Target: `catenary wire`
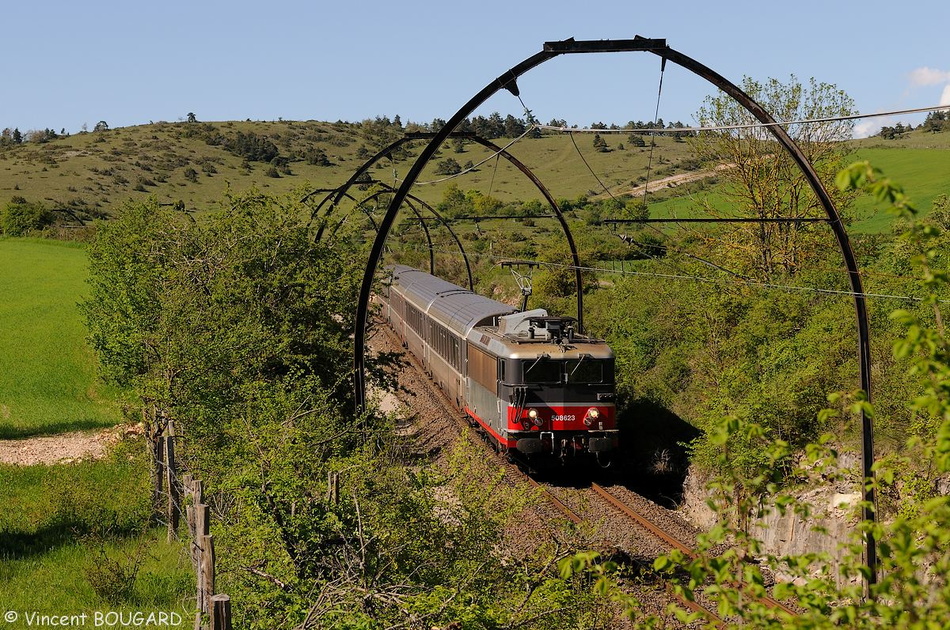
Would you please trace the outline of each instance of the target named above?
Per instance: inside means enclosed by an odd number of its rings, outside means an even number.
[[[644,129],[625,128],[611,129],[581,128],[544,125],[536,125],[543,130],[573,133],[639,133],[644,134],[662,132],[695,132],[737,130],[786,125],[832,122],[908,114],[929,112],[943,110],[950,110],[950,105],[939,105],[927,107],[868,114],[861,114],[811,119],[801,119],[789,121],[778,121],[770,123],[758,123],[712,126],[686,127],[673,128],[669,127]]]
[[[746,279],[740,276],[735,276],[732,282],[719,278],[713,278],[682,273],[676,274],[627,270],[617,270],[604,267],[583,266],[526,259],[518,259],[543,267],[611,274],[618,275],[657,278],[667,280],[679,280],[721,285],[745,285],[760,288],[793,292],[807,292],[824,295],[851,297],[859,296],[869,299],[885,299],[915,302],[924,302],[926,298],[904,295],[866,292],[858,293],[852,291],[782,284]],[[509,260],[510,257],[484,253],[473,253],[469,257],[487,259],[492,261]],[[434,252],[451,256],[457,255],[456,251],[445,249],[433,249]],[[950,300],[936,300],[940,303],[950,303]]]

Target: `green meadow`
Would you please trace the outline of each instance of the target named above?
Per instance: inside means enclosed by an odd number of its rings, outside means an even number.
[[[3,609],[21,615],[9,628],[29,627],[25,614],[70,615],[97,611],[176,610],[188,620],[194,577],[181,545],[166,543],[164,530],[150,527],[151,498],[143,437],[123,441],[103,460],[54,465],[13,466],[0,464],[0,590]],[[0,238],[0,439],[22,439],[77,430],[94,430],[120,423],[119,392],[98,382],[95,358],[85,342],[85,327],[77,305],[86,288],[87,256],[83,246],[49,240]]]
[[[935,198],[941,195],[950,195],[950,150],[929,148],[894,148],[874,146],[858,149],[855,153],[855,160],[868,160],[873,165],[883,171],[886,176],[901,184],[908,193],[918,209],[923,213],[928,212]],[[872,197],[863,197],[856,200],[853,209],[853,215],[856,219],[852,229],[858,232],[876,233],[888,230],[892,222],[891,217],[878,211],[880,205]]]
[[[106,427],[117,424],[120,420],[116,391],[98,383],[95,358],[85,342],[85,328],[77,305],[84,291],[87,268],[86,252],[82,246],[49,240],[0,238],[0,389],[0,439],[6,439]]]
[[[187,595],[192,593],[194,577],[182,545],[166,543],[164,529],[149,528],[150,492],[143,445],[140,440],[121,443],[106,459],[59,465],[14,466],[0,465],[0,494],[5,510],[0,513],[0,600],[5,610],[34,611],[44,614],[76,614],[101,610],[187,609]]]

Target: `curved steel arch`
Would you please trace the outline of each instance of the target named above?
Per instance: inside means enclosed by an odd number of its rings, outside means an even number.
[[[542,50],[514,66],[493,80],[461,107],[421,152],[392,199],[382,223],[365,269],[358,302],[355,325],[354,368],[357,410],[361,411],[365,405],[365,362],[364,351],[368,305],[374,277],[384,243],[398,211],[408,192],[438,148],[456,127],[479,106],[500,90],[505,89],[518,96],[517,78],[552,58],[567,54],[632,52],[651,52],[665,61],[671,61],[713,84],[738,102],[768,129],[798,165],[826,213],[846,265],[853,295],[858,332],[860,376],[861,389],[871,398],[869,321],[862,281],[849,239],[834,204],[809,161],[799,147],[773,117],[737,86],[718,73],[689,57],[670,48],[664,39],[649,39],[638,36],[631,40],[558,41],[544,43]],[[862,425],[863,515],[865,520],[874,522],[873,457],[872,419],[861,410]],[[877,559],[873,531],[865,534],[865,559],[870,569],[868,584],[876,583]]]
[[[423,219],[410,202],[414,202],[426,209],[447,229],[459,249],[465,265],[468,279],[469,289],[474,291],[474,285],[472,272],[470,262],[461,241],[456,233],[451,227],[450,222],[446,219],[431,205],[424,200],[412,194],[407,194],[407,203],[421,221],[425,221]],[[383,182],[376,181],[374,184],[385,187],[389,193],[395,192],[396,189]],[[378,226],[374,223],[374,227],[378,233]],[[434,266],[430,264],[430,270]],[[432,249],[430,240],[430,251]]]
[[[407,204],[416,216],[424,232],[427,242],[429,253],[430,273],[434,275],[434,248],[430,232],[424,218],[415,206],[407,202]],[[372,215],[370,211],[363,207],[364,203],[377,198],[383,195],[392,193],[392,188],[387,186],[386,190],[378,191],[358,201],[348,193],[345,194],[356,203],[356,207],[360,209],[370,220],[373,226],[374,230],[378,232],[379,227]],[[345,215],[334,227],[330,234],[332,238],[349,215]],[[463,249],[462,254],[467,264],[467,258]],[[459,245],[461,249],[460,241]]]
[[[541,181],[532,171],[519,160],[504,149],[485,139],[472,135],[469,139],[474,141],[504,157],[534,183],[554,212],[561,226],[569,245],[573,263],[575,279],[575,288],[577,299],[577,312],[578,330],[583,331],[583,289],[579,255],[571,231],[561,210],[553,197]]]
[[[313,211],[311,217],[314,218],[321,208],[333,197],[332,203],[328,206],[316,236],[318,240],[322,237],[328,219],[350,187],[358,183],[364,183],[359,180],[374,163],[392,154],[397,148],[409,142],[420,140],[430,140],[430,146],[435,138],[444,133],[445,137],[436,144],[436,149],[447,138],[463,138],[480,144],[504,158],[527,177],[533,183],[552,209],[566,237],[572,258],[577,299],[577,311],[578,329],[583,331],[583,301],[582,278],[578,251],[567,221],[554,198],[541,181],[531,170],[513,155],[503,148],[473,133],[453,131],[447,123],[440,132],[409,133],[382,149],[358,168],[345,183],[337,189],[319,189],[303,197],[302,203],[318,192],[328,193]],[[443,219],[443,224],[447,227],[461,249],[461,242]],[[470,288],[473,284],[471,271],[466,256]],[[421,200],[408,194],[408,188],[403,196]],[[437,214],[427,203],[426,205],[433,213]]]

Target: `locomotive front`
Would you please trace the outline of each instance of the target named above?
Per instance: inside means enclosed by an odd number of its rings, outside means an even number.
[[[608,345],[603,341],[574,334],[574,318],[548,316],[539,312],[520,313],[500,318],[499,332],[505,346],[499,389],[499,398],[507,403],[507,433],[519,452],[530,454],[547,454],[565,458],[572,456],[591,454],[601,460],[616,447],[618,442],[614,398],[614,356]]]

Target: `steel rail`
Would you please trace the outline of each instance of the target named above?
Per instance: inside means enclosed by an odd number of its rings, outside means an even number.
[[[709,620],[721,626],[724,625],[724,621],[713,611],[707,608],[698,602],[691,600],[676,592],[668,581],[664,581],[664,589],[669,596],[675,599],[680,603],[694,612],[700,613]],[[576,524],[581,524],[584,520],[578,514],[558,498],[547,488],[540,484],[529,475],[523,475],[530,485],[540,490],[551,503],[569,519]]]
[[[553,494],[550,490],[540,484],[528,475],[524,475],[530,485],[542,491],[551,503],[574,523],[579,524],[583,522],[582,518]]]
[[[691,559],[696,557],[694,550],[681,541],[670,535],[664,530],[623,502],[605,488],[595,483],[591,483],[592,490],[629,518],[649,531],[661,540],[682,552]],[[758,598],[761,602],[769,606],[797,616],[798,613],[786,605],[768,595],[764,595]]]

